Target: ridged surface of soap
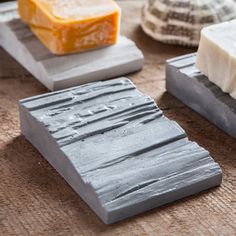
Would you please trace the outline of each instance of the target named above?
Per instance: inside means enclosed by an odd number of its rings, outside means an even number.
[[[88,204],[105,223],[112,223],[198,192],[220,184],[223,175],[219,166],[210,156],[208,152],[197,144],[188,140],[185,132],[177,123],[166,118],[151,98],[139,92],[126,77],[113,80],[94,83],[34,97],[20,101],[20,109],[21,129],[26,138],[31,142],[72,187]]]

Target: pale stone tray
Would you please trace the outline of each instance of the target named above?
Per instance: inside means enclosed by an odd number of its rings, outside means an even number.
[[[55,56],[39,41],[25,24],[18,18],[16,2],[12,2],[0,4],[0,45],[16,60],[32,74],[36,78],[50,90],[57,90],[93,81],[109,79],[118,76],[123,75],[140,70],[143,65],[143,53],[136,47],[135,43],[121,35],[116,45],[83,53],[74,54],[63,56]]]
[[[236,100],[229,95],[230,94],[225,93],[213,83],[209,81],[207,77],[197,70],[195,66],[196,56],[195,52],[194,54],[189,54],[179,57],[168,60],[166,66],[166,85],[168,92],[169,92],[179,99],[185,104],[203,116],[211,122],[230,135],[236,139]]]

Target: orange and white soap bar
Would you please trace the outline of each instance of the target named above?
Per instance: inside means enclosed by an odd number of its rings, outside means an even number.
[[[21,19],[28,24],[33,32],[46,47],[54,54],[64,54],[89,50],[114,44],[116,44],[119,33],[120,17],[121,11],[118,5],[112,0],[18,0],[18,8]]]

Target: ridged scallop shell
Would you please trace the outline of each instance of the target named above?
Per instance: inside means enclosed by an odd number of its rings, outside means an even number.
[[[200,36],[200,32],[202,28],[208,25],[230,20],[236,17],[236,0],[148,0],[142,10],[142,27],[145,33],[157,40],[165,43],[182,45],[187,46],[196,46],[199,44]]]

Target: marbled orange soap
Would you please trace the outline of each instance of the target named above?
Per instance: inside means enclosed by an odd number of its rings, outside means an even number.
[[[64,54],[89,50],[114,44],[117,42],[119,31],[120,17],[121,11],[118,5],[112,0],[18,0],[18,8],[21,19],[28,24],[34,33],[39,39],[52,53],[61,55]]]

